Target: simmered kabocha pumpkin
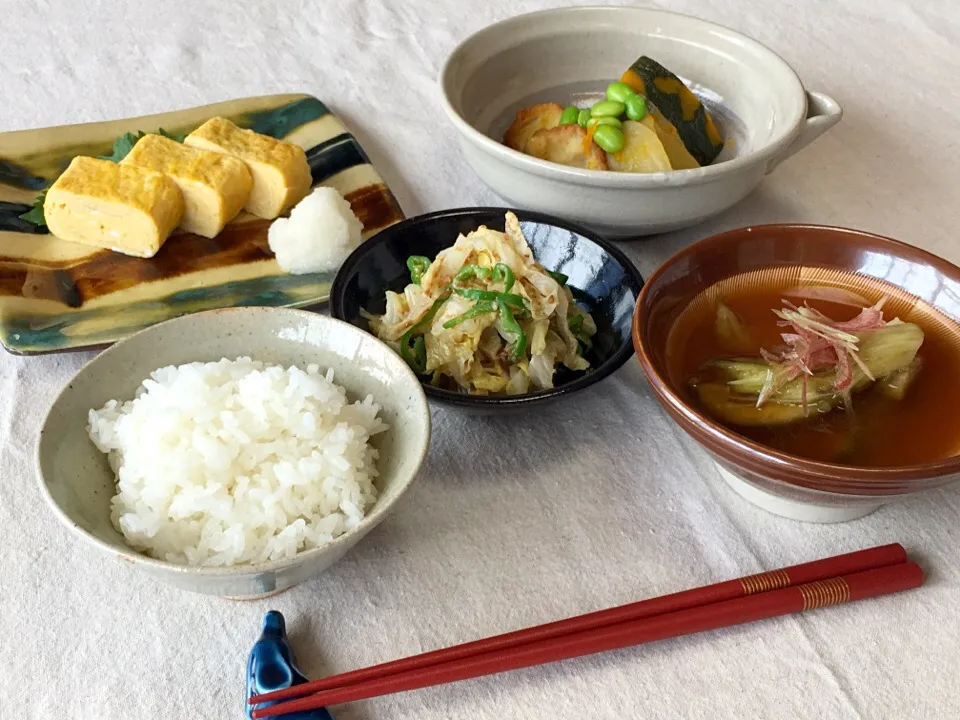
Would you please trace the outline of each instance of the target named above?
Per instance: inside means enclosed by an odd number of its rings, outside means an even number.
[[[700,165],[706,165],[712,162],[723,149],[723,139],[713,120],[697,97],[678,77],[651,58],[642,55],[623,75],[621,81],[640,94],[644,95],[676,129],[687,150]]]

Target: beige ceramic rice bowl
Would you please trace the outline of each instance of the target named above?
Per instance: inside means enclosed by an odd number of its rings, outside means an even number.
[[[327,569],[384,519],[413,481],[428,451],[431,420],[422,386],[402,359],[384,343],[347,323],[302,310],[261,307],[218,310],[173,319],[143,331],[111,347],[85,365],[56,398],[44,421],[36,450],[41,491],[55,516],[85,543],[166,582],[193,592],[247,598],[278,592]],[[90,416],[112,400],[131,401],[143,381],[156,369],[246,357],[277,367],[272,386],[264,375],[244,374],[260,385],[241,391],[231,384],[216,385],[205,372],[219,372],[214,365],[197,365],[186,375],[159,373],[147,401],[128,406],[126,451],[120,453],[133,475],[124,475],[123,514],[110,519],[117,510],[118,483],[103,448],[117,444],[119,405]],[[232,532],[240,548],[255,516],[266,530],[290,527],[301,509],[317,530],[296,555],[283,538],[240,565],[229,541]],[[178,530],[181,516],[209,527],[227,527],[229,531],[214,539],[219,551],[205,550],[208,564],[215,555],[220,566],[198,565],[166,553],[184,541],[169,529]],[[255,443],[235,440],[257,432],[261,448],[284,436],[287,443],[267,457],[283,460],[260,478],[260,495],[241,503],[237,484],[256,481],[262,460],[240,462]],[[160,517],[166,533],[162,548],[133,549],[132,540],[155,531],[151,517]],[[147,452],[152,430],[165,424],[166,447]],[[202,483],[213,484],[211,468],[219,469],[219,491],[207,493]],[[208,454],[202,473],[196,469],[194,447]],[[154,472],[151,463],[161,466],[178,457],[171,473]],[[234,394],[217,406],[218,393],[232,386]],[[239,417],[246,419],[232,435],[223,431]],[[254,408],[251,414],[235,411],[238,401]],[[257,413],[274,423],[258,430]],[[320,467],[308,484],[310,462]],[[98,449],[87,429],[96,425]],[[222,513],[213,524],[205,522],[213,512]],[[245,541],[253,547],[256,535],[249,531]],[[303,424],[290,433],[282,425]],[[303,530],[303,520],[287,534]],[[362,403],[368,395],[378,408]],[[190,382],[201,401],[191,398]],[[168,494],[156,503],[157,492]],[[284,374],[278,368],[298,368]]]

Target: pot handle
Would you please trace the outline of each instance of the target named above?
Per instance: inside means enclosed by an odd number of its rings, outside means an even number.
[[[770,173],[783,161],[800,151],[840,121],[843,113],[842,109],[836,101],[826,94],[807,91],[806,95],[807,99],[807,117],[798,134],[782,153],[769,161],[766,172]]]

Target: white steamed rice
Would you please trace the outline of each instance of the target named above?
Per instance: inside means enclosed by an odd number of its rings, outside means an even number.
[[[315,364],[303,371],[241,359],[158,368],[142,384],[132,402],[109,401],[102,409],[89,411],[89,435],[117,475],[117,494],[112,500],[111,520],[132,547],[164,561],[197,566],[224,566],[289,558],[302,550],[323,545],[357,525],[376,501],[377,453],[369,438],[387,429],[371,396],[350,404],[343,388],[333,383],[333,370],[323,375]]]

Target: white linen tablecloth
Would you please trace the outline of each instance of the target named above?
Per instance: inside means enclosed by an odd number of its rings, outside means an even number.
[[[660,411],[635,361],[579,399],[513,418],[479,418],[437,408],[431,454],[415,487],[389,519],[328,573],[269,600],[239,603],[176,591],[84,546],[61,527],[39,498],[32,455],[41,417],[61,385],[92,355],[85,353],[32,358],[0,356],[0,717],[65,719],[240,718],[245,660],[267,609],[283,611],[306,674],[336,672],[536,623],[867,546],[901,540],[930,571],[927,585],[914,593],[339,708],[334,715],[352,720],[710,718],[960,718],[960,489],[942,490],[889,506],[857,522],[822,527],[780,519],[748,505],[721,483],[711,462]],[[111,119],[260,94],[305,91],[322,98],[354,131],[410,215],[442,208],[500,203],[467,168],[439,104],[436,77],[445,55],[467,34],[507,16],[556,4],[559,0],[419,0],[168,0],[156,3],[85,0],[1,0],[0,131]],[[955,0],[821,1],[676,0],[649,4],[689,13],[736,28],[775,49],[796,69],[808,87],[833,95],[846,110],[842,123],[775,172],[740,206],[699,228],[623,246],[646,275],[672,252],[696,238],[748,223],[803,221],[855,227],[903,239],[959,262],[960,16]]]

